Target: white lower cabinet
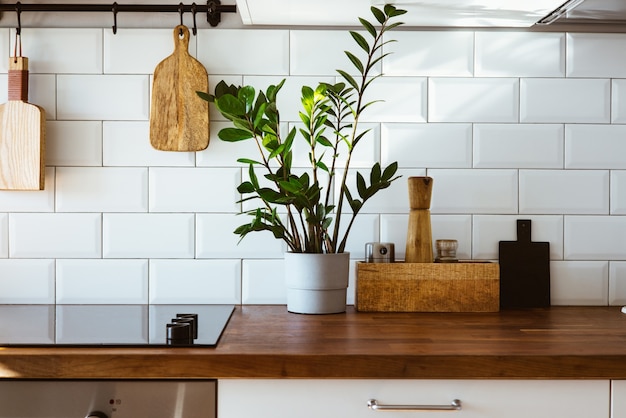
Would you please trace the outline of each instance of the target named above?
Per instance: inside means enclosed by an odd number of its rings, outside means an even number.
[[[611,418],[626,418],[626,380],[615,380],[611,382]]]
[[[422,418],[454,416],[470,418],[599,418],[609,416],[611,384],[608,380],[372,380],[308,380],[272,379],[254,380],[218,380],[218,418],[393,418],[416,417]],[[419,406],[449,407],[456,398],[461,402],[461,410],[432,410],[394,411],[372,410],[367,406],[370,399],[376,400],[379,405],[408,407]],[[626,418],[625,400],[613,404],[613,418]],[[626,399],[626,385],[618,381],[621,393],[622,399]]]

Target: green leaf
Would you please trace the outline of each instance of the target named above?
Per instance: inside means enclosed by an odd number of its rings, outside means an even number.
[[[254,168],[253,164],[251,164],[249,165],[249,169],[248,171],[251,184],[256,188],[254,189],[258,189],[259,187],[258,179],[254,170]]]
[[[348,51],[344,51],[346,55],[361,74],[363,74],[364,70],[364,67],[362,63],[355,55]]]
[[[379,163],[375,163],[371,170],[370,175],[370,183],[373,185],[380,182],[381,176],[381,167]]]
[[[229,94],[215,99],[215,104],[217,108],[220,112],[232,115],[241,116],[245,115],[246,111],[244,103],[235,97]]]
[[[232,95],[236,97],[240,88],[240,87],[233,85],[234,84],[229,85],[223,80],[222,80],[216,85],[215,90],[215,97],[221,97],[227,94],[228,94]]]
[[[333,145],[327,138],[323,136],[319,136],[316,142],[321,145],[328,147],[333,147]]]
[[[389,24],[385,29],[385,31],[387,31],[404,24],[404,22],[396,22]],[[389,42],[388,40],[387,42]]]
[[[284,84],[286,80],[287,79],[282,79],[280,83],[277,85],[271,85],[267,88],[266,92],[267,100],[270,102],[275,102],[277,97],[277,95],[280,90]]]
[[[352,37],[357,43],[365,52],[369,53],[370,48],[368,43],[364,37],[359,33],[355,31],[350,31],[350,34]]]
[[[353,141],[353,146],[355,146],[365,135],[371,131],[371,127],[370,129],[367,129],[355,136],[354,140]]]
[[[237,162],[246,164],[251,165],[249,164],[260,165],[261,163],[261,162],[254,160],[246,158],[240,158],[236,160],[238,161]]]
[[[303,124],[307,127],[308,127],[310,123],[310,119],[308,115],[303,112],[299,112],[299,116]],[[303,129],[301,129],[301,132],[306,136],[303,132],[307,132]]]
[[[376,29],[374,27],[370,22],[363,18],[359,18],[359,20],[363,27],[368,31],[371,36],[375,38],[377,35]]]
[[[289,132],[284,142],[285,146],[285,150],[286,152],[290,152],[293,145],[293,142],[296,136],[297,132],[295,128],[292,128]]]
[[[237,189],[240,194],[245,194],[252,193],[256,190],[255,189],[252,183],[248,181],[247,181],[240,184]]]
[[[394,5],[390,4],[385,4],[383,8],[383,10],[386,16],[388,16],[396,10],[396,8]]]
[[[389,181],[394,175],[397,171],[398,167],[398,162],[394,162],[387,167],[386,167],[382,175],[382,180],[385,181]]]
[[[318,167],[326,172],[327,172],[331,171],[329,169],[323,161],[318,161],[316,165]]]
[[[337,71],[353,88],[357,90],[359,89],[359,85],[358,84],[353,77],[343,70],[337,70]]]
[[[283,153],[285,147],[284,144],[281,144],[269,154],[268,159],[271,159],[276,158],[277,155],[282,154],[282,151]]]
[[[256,93],[255,89],[251,86],[244,86],[239,90],[237,98],[244,104],[245,108],[245,113],[249,113],[252,110]]]
[[[301,191],[302,187],[300,183],[291,179],[287,181],[280,181],[279,184],[280,188],[286,190],[287,192],[294,193],[298,193]]]
[[[390,4],[388,4],[384,6],[384,12],[390,17],[395,17],[406,14],[408,10],[398,9],[394,6]]]
[[[219,131],[218,136],[221,140],[228,142],[235,142],[249,139],[253,137],[252,133],[246,130],[235,128],[225,128]]]
[[[380,24],[382,24],[386,21],[386,17],[384,13],[379,9],[375,7],[372,6],[370,9],[372,13],[376,19]]]
[[[196,94],[202,99],[208,102],[213,102],[215,97],[214,96],[202,91],[196,91]]]
[[[382,55],[374,59],[370,62],[369,67],[370,69],[375,66],[378,62],[383,60],[384,57],[390,54],[391,53],[387,53]]]
[[[279,192],[267,187],[263,188],[257,188],[257,192],[259,196],[263,201],[275,204],[280,204],[280,200],[284,198],[283,194]]]
[[[267,105],[266,103],[262,103],[256,108],[255,109],[255,113],[253,123],[253,128],[256,129],[262,124],[264,113]]]
[[[357,190],[359,194],[362,198],[366,195],[367,187],[364,179],[362,175],[361,174],[357,172],[356,177]]]
[[[362,203],[361,201],[357,199],[353,199],[351,193],[345,184],[343,188],[345,196],[354,214],[358,213],[362,207]]]

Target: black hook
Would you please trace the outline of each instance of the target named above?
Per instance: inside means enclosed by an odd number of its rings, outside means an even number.
[[[179,6],[178,9],[180,17],[180,25],[182,26],[183,24],[183,20],[184,6],[182,2],[178,4],[180,5]],[[182,28],[179,31],[179,36],[183,37],[183,33]]]
[[[18,36],[21,35],[21,4],[19,1],[15,4],[17,16],[17,24],[16,33]]]
[[[113,34],[116,34],[117,30],[117,11],[118,13],[117,6],[118,6],[117,2],[114,2],[112,8],[114,23],[113,27],[112,28]]]
[[[193,20],[193,25],[192,32],[194,36],[197,35],[196,12],[197,14],[196,8],[196,4],[195,2],[191,4],[191,9]]]

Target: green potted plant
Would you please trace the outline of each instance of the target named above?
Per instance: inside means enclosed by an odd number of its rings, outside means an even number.
[[[373,74],[376,67],[388,53],[383,53],[382,47],[393,40],[382,40],[386,32],[402,24],[393,20],[407,11],[386,4],[382,9],[371,7],[377,25],[363,18],[359,19],[366,35],[356,31],[349,31],[358,48],[358,53],[344,51],[358,73],[357,77],[344,70],[337,70],[343,81],[336,84],[320,83],[316,87],[302,86],[300,119],[303,125],[291,129],[286,136],[281,135],[281,122],[276,100],[285,80],[258,93],[252,86],[227,85],[223,80],[216,86],[214,95],[198,92],[203,99],[213,103],[219,112],[233,124],[217,133],[220,139],[227,142],[254,141],[259,151],[258,156],[237,159],[248,166],[248,178],[239,185],[238,190],[242,196],[241,202],[258,202],[258,208],[244,211],[251,219],[233,231],[242,238],[252,232],[267,231],[286,243],[289,252],[285,254],[285,271],[287,282],[289,311],[304,313],[332,313],[345,311],[349,266],[349,253],[345,252],[347,239],[356,217],[366,201],[397,179],[397,162],[383,169],[379,163],[375,163],[366,177],[357,171],[355,188],[347,186],[352,153],[368,132],[359,129],[360,118],[364,111],[378,101],[365,101],[366,90],[382,73]],[[305,169],[292,167],[294,141],[305,141],[310,165]],[[344,211],[345,203],[351,212]]]

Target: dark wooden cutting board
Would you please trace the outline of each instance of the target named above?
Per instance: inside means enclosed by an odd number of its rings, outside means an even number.
[[[531,242],[531,220],[517,220],[517,241],[499,241],[500,282],[500,309],[514,308],[550,307],[550,251],[549,242]]]

